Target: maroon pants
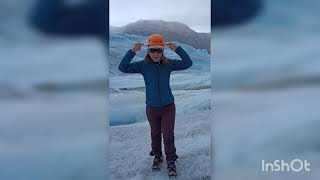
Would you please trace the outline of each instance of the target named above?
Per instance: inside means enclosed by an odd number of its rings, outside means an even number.
[[[174,142],[174,135],[175,115],[176,111],[174,102],[171,104],[160,107],[154,107],[146,106],[146,112],[148,120],[150,125],[151,131],[151,138],[152,142],[151,143],[152,151],[155,156],[161,156],[162,154],[161,146],[162,140],[161,134],[163,134],[164,144],[164,146],[166,157],[167,162],[176,160],[177,156],[176,155],[176,150]]]

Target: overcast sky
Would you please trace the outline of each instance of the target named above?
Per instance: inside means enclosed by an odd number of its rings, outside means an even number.
[[[155,20],[176,21],[183,23],[187,25],[194,30],[198,32],[210,32],[211,28],[210,22],[211,16],[211,9],[210,0],[159,0],[155,1],[149,0],[110,0],[110,26],[122,26],[140,19],[148,20],[149,19]]]

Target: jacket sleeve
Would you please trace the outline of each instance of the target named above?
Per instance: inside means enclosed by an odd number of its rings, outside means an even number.
[[[170,61],[170,65],[171,71],[183,70],[187,69],[191,67],[193,63],[191,59],[187,53],[181,48],[183,47],[178,46],[175,51],[181,58],[183,60],[172,60]]]
[[[131,63],[129,62],[132,60],[136,53],[134,52],[130,49],[125,55],[122,59],[118,67],[119,70],[124,73],[142,73],[142,65],[143,61],[142,61]]]

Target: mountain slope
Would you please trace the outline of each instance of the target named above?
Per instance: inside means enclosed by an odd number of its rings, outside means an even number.
[[[206,49],[210,54],[210,33],[199,33],[193,30],[185,24],[178,22],[169,22],[161,20],[141,20],[134,22],[121,27],[110,27],[111,32],[120,32],[130,34],[134,34],[144,36],[148,36],[151,34],[156,33],[160,34],[164,37],[166,41],[178,41],[182,43],[187,44],[199,49]]]

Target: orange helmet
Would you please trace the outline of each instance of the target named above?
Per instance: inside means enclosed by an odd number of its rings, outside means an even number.
[[[146,44],[148,46],[154,46],[163,48],[165,46],[164,39],[161,35],[157,34],[153,34],[151,35],[150,35],[148,40]]]

